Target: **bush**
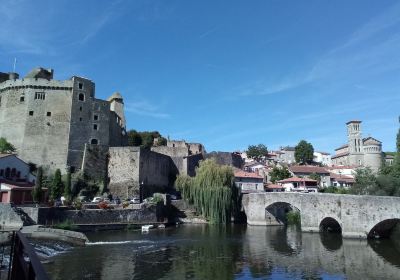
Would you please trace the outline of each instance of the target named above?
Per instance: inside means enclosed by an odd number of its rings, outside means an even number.
[[[301,225],[301,221],[300,212],[298,211],[292,211],[294,210],[290,211],[286,214],[287,222],[287,224],[292,225]]]
[[[76,230],[77,228],[78,227],[71,222],[73,221],[67,220],[66,221],[59,223],[56,224],[52,226],[53,228],[65,230]]]

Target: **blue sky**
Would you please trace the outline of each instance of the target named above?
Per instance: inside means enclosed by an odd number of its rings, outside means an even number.
[[[362,120],[364,137],[370,135],[382,141],[384,150],[394,150],[400,103],[400,2],[387,0],[375,1],[322,0],[310,1],[192,1],[188,0],[84,1],[44,1],[0,0],[0,72],[12,71],[13,60],[17,58],[17,72],[23,75],[36,66],[55,68],[55,79],[66,79],[74,75],[90,78],[96,83],[96,97],[106,98],[117,90],[124,95],[128,128],[139,130],[156,130],[171,138],[203,143],[208,151],[216,150],[229,151],[246,149],[249,144],[265,143],[271,150],[286,145],[295,145],[301,138],[311,142],[316,150],[331,152],[346,141],[345,121],[356,119]]]

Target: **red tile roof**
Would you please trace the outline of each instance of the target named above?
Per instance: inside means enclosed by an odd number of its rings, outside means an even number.
[[[234,176],[236,177],[245,178],[252,178],[263,179],[263,177],[256,173],[246,172],[242,170],[237,170],[234,172]]]
[[[335,149],[335,151],[338,150],[345,148],[349,147],[348,146],[348,144],[345,144]]]
[[[330,158],[332,159],[339,158],[340,157],[349,155],[349,152],[342,152],[344,153],[340,153],[335,155]]]
[[[325,168],[317,166],[290,166],[289,169],[291,172],[296,173],[309,173],[309,174],[313,173],[322,174],[326,174],[330,172],[325,169]]]
[[[283,189],[284,187],[280,185],[274,184],[270,184],[266,186],[268,189]]]
[[[355,182],[354,178],[353,178],[349,176],[336,174],[337,173],[330,173],[330,178],[339,182],[344,182],[353,183]]]
[[[281,183],[299,182],[316,182],[318,181],[311,179],[307,178],[291,177],[293,178],[289,178],[282,180],[276,182]]]

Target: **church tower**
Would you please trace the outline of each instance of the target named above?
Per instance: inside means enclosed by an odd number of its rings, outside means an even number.
[[[364,158],[363,153],[364,155],[361,127],[361,121],[354,120],[346,123],[347,127],[348,141],[349,163],[350,165],[354,165],[359,166],[364,164]]]

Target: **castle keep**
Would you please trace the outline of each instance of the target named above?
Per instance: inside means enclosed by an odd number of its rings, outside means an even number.
[[[113,94],[107,101],[95,98],[95,83],[85,78],[74,76],[67,80],[60,81],[53,79],[53,69],[36,68],[20,80],[18,73],[0,73],[0,137],[4,137],[15,146],[20,157],[26,161],[41,165],[50,170],[60,169],[64,173],[67,167],[77,170],[81,169],[85,153],[88,146],[101,146],[107,148],[111,146],[124,146],[127,142],[123,100],[122,96],[118,93]]]

